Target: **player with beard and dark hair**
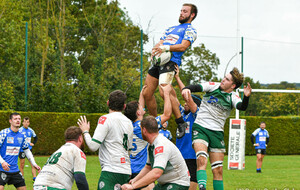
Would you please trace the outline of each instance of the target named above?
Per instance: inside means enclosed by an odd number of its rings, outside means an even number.
[[[160,87],[169,84],[171,84],[175,73],[175,65],[181,66],[181,58],[184,52],[190,47],[197,37],[197,33],[195,28],[190,23],[196,18],[197,14],[197,7],[192,4],[183,4],[180,15],[179,19],[180,25],[171,27],[166,30],[158,43],[156,44],[152,50],[152,56],[158,56],[165,52],[172,52],[172,55],[169,62],[168,62],[162,66],[158,66],[154,65],[150,68],[146,77],[145,83],[146,87],[143,92],[147,107],[150,115],[157,116],[157,106],[155,98],[154,93],[159,84],[160,94],[163,98],[163,92]],[[178,108],[176,101],[175,93],[174,90],[171,94],[172,111],[174,113],[178,129],[177,134],[177,138],[180,138],[184,135],[187,125],[184,121]]]
[[[89,188],[86,178],[85,174],[86,164],[86,157],[83,151],[84,143],[81,128],[73,126],[66,129],[65,134],[65,139],[66,143],[62,146],[55,152],[51,156],[47,161],[39,175],[37,177],[34,184],[34,190],[57,189],[71,189],[75,179],[77,186],[78,190],[88,190]]]

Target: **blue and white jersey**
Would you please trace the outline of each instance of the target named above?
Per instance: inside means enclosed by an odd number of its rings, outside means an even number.
[[[159,133],[164,135],[167,139],[172,140],[172,135],[170,131],[168,130],[161,129],[160,128]]]
[[[36,134],[33,129],[29,127],[26,129],[26,128],[22,126],[19,130],[19,132],[25,135],[26,135],[26,141],[27,141],[29,145],[29,148],[31,151],[32,147],[30,144],[31,142],[31,138],[37,137],[36,136]],[[22,148],[20,151],[23,152]]]
[[[267,130],[266,129],[262,130],[263,129],[259,128],[255,130],[252,134],[254,137],[255,135],[256,141],[254,141],[260,145],[258,146],[256,146],[255,149],[266,149],[266,139],[269,138],[269,134]]]
[[[197,112],[199,111],[199,107],[197,107],[197,111],[194,113],[191,112],[186,115],[184,113],[184,108],[181,104],[179,107],[182,116],[184,120],[188,125],[188,126],[186,129],[185,134],[182,138],[178,139],[176,139],[176,145],[182,154],[185,160],[186,159],[196,159],[196,155],[194,150],[192,146],[192,126],[197,116]]]
[[[0,152],[1,156],[10,166],[10,170],[4,172],[14,173],[12,172],[17,172],[19,171],[18,164],[18,157],[20,149],[24,149],[28,148],[29,144],[28,143],[25,139],[26,139],[26,135],[23,134],[18,131],[19,132],[14,132],[9,128],[7,128],[0,131]],[[0,171],[4,171],[1,164],[0,165]]]
[[[148,142],[144,140],[143,141],[141,130],[141,121],[137,121],[133,123],[133,144],[132,142],[133,150],[132,148],[130,157],[132,173],[139,173],[144,167],[146,163],[147,159],[147,152]],[[160,128],[161,124],[161,117],[157,115],[156,119],[158,123],[158,127]]]
[[[179,24],[181,25],[171,27],[166,30],[160,40],[164,40],[163,45],[170,45],[181,44],[183,40],[187,40],[191,42],[191,46],[197,37],[197,32],[195,28],[189,23],[185,23],[183,24]],[[181,58],[184,53],[185,52],[172,52],[172,56],[170,60],[174,62],[179,66],[181,65]]]

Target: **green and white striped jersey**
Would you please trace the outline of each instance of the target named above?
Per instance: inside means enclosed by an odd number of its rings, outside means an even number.
[[[229,93],[225,92],[220,89],[220,83],[210,82],[200,83],[203,92],[206,92],[203,98],[198,112],[197,117],[194,123],[198,124],[203,127],[215,131],[224,131],[224,125],[226,120],[229,116],[232,109],[235,108],[238,103],[242,101],[236,92]]]

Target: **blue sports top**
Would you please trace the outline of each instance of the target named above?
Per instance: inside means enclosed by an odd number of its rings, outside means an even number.
[[[26,135],[26,141],[28,142],[29,146],[28,148],[31,150],[32,148],[31,144],[30,146],[32,136],[33,138],[36,137],[36,134],[33,129],[29,127],[26,129],[26,128],[22,126],[19,130],[19,132],[25,135]],[[20,152],[23,152],[23,149],[21,149]]]
[[[255,130],[252,134],[254,137],[255,135],[256,141],[254,141],[260,145],[258,146],[256,146],[255,149],[266,149],[266,139],[269,138],[269,134],[267,130],[266,129],[262,130],[263,129],[259,128]]]
[[[184,113],[184,109],[182,105],[180,105],[179,108],[182,116],[184,120],[188,125],[188,126],[186,129],[185,134],[182,138],[178,139],[176,139],[176,145],[182,154],[185,160],[186,159],[196,159],[196,155],[194,150],[192,147],[192,126],[197,116],[197,112],[199,111],[199,107],[197,107],[197,111],[194,113],[191,112],[186,115]]]
[[[163,45],[170,45],[181,44],[183,40],[187,40],[191,42],[191,46],[197,37],[197,32],[195,28],[189,23],[185,23],[183,24],[179,24],[181,25],[171,27],[166,30],[160,40],[164,40]],[[170,60],[174,62],[179,66],[181,65],[181,58],[183,54],[185,51],[183,52],[172,52],[172,56]]]
[[[29,145],[25,139],[26,139],[26,135],[23,134],[18,131],[19,132],[14,132],[9,128],[7,128],[0,131],[0,153],[2,158],[9,164],[10,164],[10,169],[9,171],[5,171],[2,167],[1,163],[0,166],[0,171],[3,171],[11,173],[20,171],[19,170],[18,165],[18,157],[20,149],[27,149]]]
[[[161,129],[160,128],[159,133],[164,135],[164,136],[170,140],[172,140],[172,135],[170,131],[169,130],[165,130]]]
[[[132,145],[133,147],[131,151],[131,155],[130,156],[132,173],[139,173],[144,167],[147,161],[147,152],[148,142],[144,140],[143,141],[141,130],[141,121],[139,120],[140,121],[133,122],[133,130],[134,128],[133,135],[133,141]],[[157,115],[156,119],[158,123],[158,127],[160,128],[161,124],[161,117]]]

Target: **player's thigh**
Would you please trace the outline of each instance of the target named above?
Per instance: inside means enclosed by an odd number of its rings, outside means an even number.
[[[16,188],[21,188],[22,190],[22,187],[25,187],[25,182],[24,178],[21,173],[22,172],[17,172],[15,173],[9,174],[9,178],[8,183],[9,185],[13,184]]]
[[[143,92],[144,96],[148,96],[146,95],[152,96],[154,93],[158,85],[158,78],[156,78],[152,76],[149,74],[147,74],[145,82],[146,87]]]
[[[224,138],[224,132],[220,131],[214,131],[210,130],[207,132],[209,136],[209,144],[210,142],[209,148],[209,152],[216,153],[222,153],[224,154],[226,152]]]
[[[207,153],[207,148],[209,144],[209,136],[207,134],[206,129],[195,123],[194,123],[192,127],[193,131],[192,136],[192,144],[194,149],[196,153],[199,151],[206,151]]]
[[[101,175],[98,184],[98,190],[109,190],[114,189],[115,185],[118,184],[123,185],[121,184],[128,183],[130,179],[130,175],[124,174],[115,173],[103,171],[102,170]]]

